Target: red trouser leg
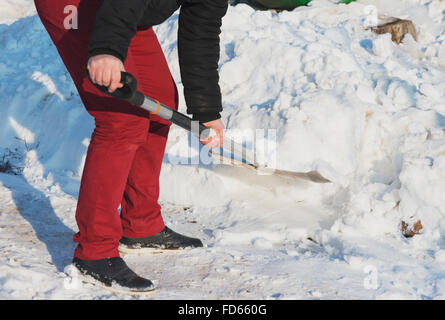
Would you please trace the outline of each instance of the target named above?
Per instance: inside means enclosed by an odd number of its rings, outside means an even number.
[[[161,209],[158,203],[159,191],[159,179],[170,123],[155,115],[151,115],[150,125],[145,142],[138,148],[129,174],[122,201],[121,212],[123,235],[129,238],[138,238],[150,236],[162,230],[164,226],[163,221],[159,218]],[[130,48],[131,53],[138,72],[139,87],[141,91],[167,105],[177,109],[178,101],[177,90],[161,48],[152,29],[145,31],[139,31],[138,36],[133,39]]]
[[[75,253],[76,257],[88,260],[100,259],[119,255],[117,248],[119,239],[124,235],[128,237],[143,237],[157,233],[164,227],[160,207],[157,202],[159,193],[159,175],[169,128],[169,124],[156,116],[151,116],[145,111],[126,103],[109,97],[95,89],[84,76],[87,62],[87,46],[96,13],[100,0],[35,0],[37,10],[44,25],[54,43],[78,90],[83,103],[88,112],[95,118],[95,127],[88,150],[79,194],[76,219],[80,231],[73,238],[78,244]],[[139,88],[144,94],[149,95],[167,105],[177,108],[177,91],[161,49],[152,29],[139,31],[132,41],[125,65],[126,70],[134,74],[139,79]],[[65,18],[64,9],[66,5],[78,6],[78,29],[65,30],[63,23]],[[117,209],[122,203],[121,218]]]

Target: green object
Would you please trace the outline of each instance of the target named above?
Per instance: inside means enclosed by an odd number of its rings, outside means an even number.
[[[257,0],[257,2],[264,6],[264,7],[274,9],[291,10],[299,6],[307,5],[312,0]]]
[[[297,7],[306,5],[313,0],[256,0],[257,3],[266,8],[271,9],[288,10],[292,10],[296,8]],[[357,0],[340,0],[336,3],[342,3],[347,4]]]

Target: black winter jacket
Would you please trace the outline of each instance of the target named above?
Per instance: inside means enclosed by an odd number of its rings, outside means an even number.
[[[220,43],[221,21],[227,10],[228,0],[103,0],[97,13],[93,31],[89,43],[89,55],[111,54],[125,61],[130,43],[138,29],[142,29],[157,25],[165,21],[180,7],[178,38],[178,47],[179,61],[187,108],[187,113],[192,114],[194,119],[203,122],[219,119],[222,108],[221,96],[219,84],[218,64],[220,53]]]

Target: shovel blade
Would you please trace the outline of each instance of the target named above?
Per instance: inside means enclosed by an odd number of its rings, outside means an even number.
[[[306,180],[317,183],[331,183],[331,181],[325,178],[317,171],[302,172],[298,172],[283,170],[276,169],[272,171],[274,175],[276,175],[293,178]],[[262,169],[257,169],[260,170]]]
[[[276,169],[265,167],[258,166],[250,163],[241,161],[221,154],[214,153],[210,151],[210,155],[215,159],[219,161],[219,164],[227,165],[237,167],[242,167],[251,170],[256,171],[258,175],[265,175],[263,176],[272,175],[284,177],[293,179],[297,179],[309,181],[316,183],[331,183],[331,181],[323,177],[320,173],[316,171],[304,172],[298,172]]]

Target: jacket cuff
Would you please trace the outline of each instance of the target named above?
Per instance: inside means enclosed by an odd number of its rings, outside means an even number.
[[[192,120],[202,122],[200,123],[204,123],[219,119],[221,118],[221,114],[218,112],[206,112],[204,113],[197,113],[193,114]]]
[[[116,51],[111,49],[105,48],[96,48],[98,49],[93,49],[93,50],[89,52],[89,54],[88,58],[92,58],[91,57],[103,54],[111,55],[119,59],[124,63],[125,60],[123,56]]]

